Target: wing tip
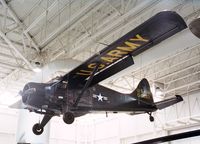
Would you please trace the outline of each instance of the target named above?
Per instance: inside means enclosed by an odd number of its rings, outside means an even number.
[[[181,100],[182,102],[183,100],[182,96],[178,95],[175,95],[177,99],[180,103]]]

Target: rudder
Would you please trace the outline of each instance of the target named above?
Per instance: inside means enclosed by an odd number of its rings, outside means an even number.
[[[150,104],[154,103],[153,97],[151,92],[149,83],[147,79],[145,78],[143,78],[140,82],[137,87],[133,92],[132,94],[131,92],[131,96],[137,99],[137,100],[142,101],[146,103]]]

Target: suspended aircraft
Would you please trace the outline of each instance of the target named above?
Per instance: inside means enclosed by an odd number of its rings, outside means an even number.
[[[97,83],[102,81],[134,64],[133,57],[137,55],[177,33],[188,27],[182,18],[182,17],[175,12],[171,11],[163,11],[158,13],[149,19],[108,46],[96,54],[91,57],[80,65],[55,81],[47,83],[38,83],[30,82],[25,85],[23,91],[21,91],[22,100],[28,110],[36,113],[43,114],[44,116],[41,122],[35,124],[32,129],[34,134],[38,135],[42,134],[45,126],[53,116],[58,116],[63,115],[63,121],[67,124],[73,123],[75,118],[82,116],[88,113],[105,111],[106,112],[111,112],[115,113],[120,112],[125,112],[131,114],[135,114],[148,113],[150,121],[155,121],[151,113],[158,109],[162,109],[177,103],[183,100],[181,96],[177,95],[175,97],[158,102],[154,102],[152,94],[148,80],[144,78],[142,79],[135,90],[129,94],[124,94],[103,86]]]

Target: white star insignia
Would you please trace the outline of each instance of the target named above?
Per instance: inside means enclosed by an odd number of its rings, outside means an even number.
[[[98,94],[99,95],[93,94],[93,98],[96,98],[98,100],[96,101],[101,101],[101,102],[109,100],[108,99],[108,98],[104,96],[100,93]]]
[[[97,94],[98,101],[103,101],[103,95],[102,97],[101,92],[98,96]]]

